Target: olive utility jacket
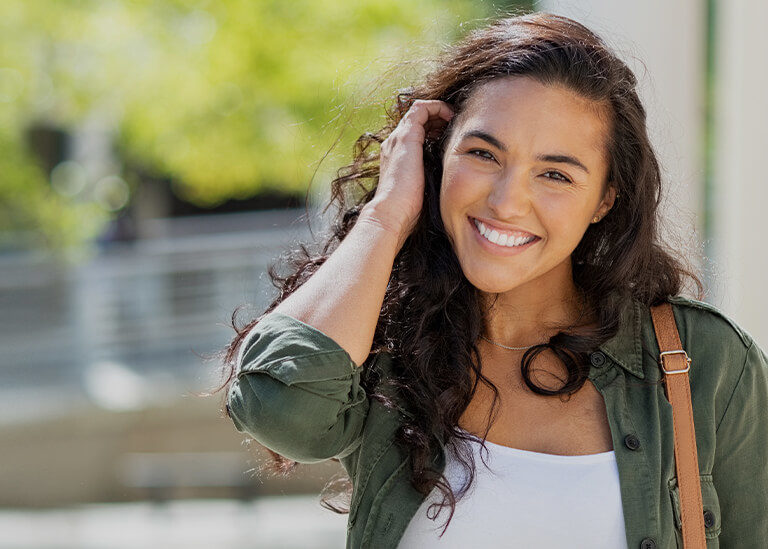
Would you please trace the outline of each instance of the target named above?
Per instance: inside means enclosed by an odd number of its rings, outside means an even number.
[[[393,364],[387,352],[371,356],[362,367],[357,367],[343,348],[322,332],[290,316],[270,312],[249,333],[239,350],[236,375],[226,400],[235,428],[276,452],[302,464],[338,458],[354,485],[347,528],[347,548],[395,549],[408,524],[424,499],[409,483],[409,458],[392,440],[405,408],[393,412],[369,397],[360,383],[361,369],[375,367],[385,376]],[[768,549],[768,359],[749,334],[712,305],[683,297],[672,297],[673,309],[683,345],[692,361],[689,377],[691,388],[706,533],[707,548]],[[658,349],[648,308],[634,300],[625,306],[618,334],[590,355],[590,379],[605,400],[618,469],[628,548],[645,549],[682,547],[679,502],[673,446],[672,410],[662,385],[645,384],[659,379]],[[444,443],[434,459],[439,471],[445,467]]]

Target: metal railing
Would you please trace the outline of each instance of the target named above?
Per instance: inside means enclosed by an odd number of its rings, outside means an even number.
[[[86,402],[110,409],[135,409],[153,398],[167,398],[170,385],[180,398],[184,392],[208,389],[215,378],[212,364],[205,363],[198,355],[210,355],[223,347],[235,333],[227,325],[236,306],[249,303],[256,315],[276,292],[265,271],[292,243],[313,241],[302,209],[158,220],[147,224],[149,237],[135,242],[115,244],[82,265],[66,269],[32,255],[5,256],[0,258],[0,395],[0,422],[11,423],[62,412]],[[321,218],[311,220],[316,238],[324,228]]]

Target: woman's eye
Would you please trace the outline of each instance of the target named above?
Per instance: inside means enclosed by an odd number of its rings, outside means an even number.
[[[544,174],[545,175],[550,174],[554,174],[559,177],[553,177],[555,178],[550,177],[550,179],[553,179],[557,181],[568,182],[570,182],[570,179],[569,179],[565,176],[559,172],[555,171],[549,171]]]
[[[493,156],[489,151],[481,149],[473,149],[467,152],[470,154],[476,156],[479,158],[486,160],[496,160]],[[490,155],[488,156],[482,156],[483,153]],[[480,154],[475,154],[473,153],[482,153]]]

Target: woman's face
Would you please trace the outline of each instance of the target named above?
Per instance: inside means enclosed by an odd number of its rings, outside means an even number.
[[[562,87],[549,86],[527,77],[503,77],[480,85],[470,96],[453,123],[454,127],[445,149],[440,197],[441,217],[467,279],[482,292],[502,293],[536,280],[571,280],[570,257],[594,217],[603,217],[613,204],[615,192],[606,182],[608,170],[607,151],[607,114],[595,104]],[[492,243],[480,235],[475,219],[483,221],[488,229],[506,235],[506,242]],[[540,284],[540,291],[546,291],[547,284]]]

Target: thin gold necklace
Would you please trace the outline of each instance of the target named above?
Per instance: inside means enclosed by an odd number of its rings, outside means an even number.
[[[480,337],[493,344],[506,349],[513,350],[523,350],[528,349],[537,345],[541,345],[542,343],[529,346],[517,347],[508,346],[492,341],[484,336],[481,335]]]

